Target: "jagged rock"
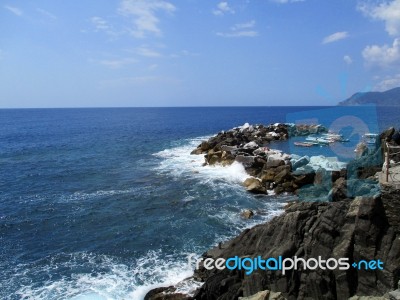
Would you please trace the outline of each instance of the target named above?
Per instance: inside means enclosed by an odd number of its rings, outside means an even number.
[[[302,167],[306,165],[310,162],[310,158],[308,156],[304,156],[299,159],[293,162],[292,163],[292,169],[295,170],[300,167]]]
[[[290,170],[286,169],[282,169],[279,173],[275,175],[274,180],[274,182],[278,184],[283,182],[291,178],[291,174]]]
[[[250,142],[244,145],[243,148],[246,149],[250,149],[254,150],[258,148],[259,147],[257,143],[253,141],[251,142]]]
[[[275,169],[268,169],[265,171],[263,171],[260,177],[260,178],[262,181],[263,182],[273,182],[274,180],[275,174],[276,176]]]
[[[266,193],[266,189],[265,185],[263,185],[261,181],[253,177],[250,177],[245,180],[243,184],[246,188],[247,191],[258,194],[265,193]]]
[[[218,299],[237,299],[231,295],[249,297],[263,290],[271,290],[282,293],[287,299],[347,299],[352,296],[381,296],[395,289],[400,278],[400,244],[399,221],[393,220],[393,225],[389,224],[388,216],[393,215],[400,210],[400,200],[385,208],[392,196],[388,198],[385,190],[380,197],[371,198],[357,197],[354,201],[324,202],[302,202],[292,203],[285,208],[285,213],[264,224],[258,225],[243,232],[235,238],[222,245],[217,255],[226,259],[237,255],[241,257],[291,257],[296,256],[304,259],[321,257],[321,259],[346,257],[353,261],[379,259],[384,262],[384,269],[364,270],[351,267],[347,270],[331,270],[325,269],[288,271],[284,274],[278,271],[264,270],[256,270],[250,275],[245,275],[243,271],[235,270],[210,271],[200,270],[199,275],[205,282],[195,296],[195,300]],[[203,255],[216,258],[211,250]]]
[[[390,141],[392,137],[395,132],[395,128],[393,127],[391,127],[381,133],[380,135],[380,139],[383,140]]]
[[[203,141],[200,146],[200,147],[202,151],[206,151],[210,149],[211,148],[210,144],[206,141]]]
[[[203,150],[201,148],[197,148],[195,149],[189,154],[194,155],[199,155],[203,153]]]
[[[278,292],[277,293],[267,290],[263,291],[261,291],[251,296],[247,297],[240,297],[237,299],[242,300],[284,300],[287,299],[282,296],[282,293]]]
[[[256,156],[248,156],[238,155],[235,157],[235,161],[245,164],[250,164],[254,163],[255,157]]]
[[[252,210],[248,209],[245,210],[241,212],[241,216],[245,219],[249,219],[253,217],[254,216],[254,212]]]
[[[211,165],[213,165],[219,162],[220,161],[220,157],[217,155],[213,155],[209,158],[208,163]]]
[[[144,300],[188,300],[192,299],[192,298],[188,296],[181,293],[175,293],[176,288],[172,286],[168,287],[162,287],[153,289],[146,294],[144,298]]]
[[[285,162],[279,154],[276,154],[268,156],[267,163],[267,168],[274,168],[285,164]]]

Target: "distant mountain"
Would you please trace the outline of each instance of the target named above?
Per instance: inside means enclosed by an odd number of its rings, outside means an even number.
[[[356,93],[349,98],[345,100],[338,103],[338,105],[344,106],[361,105],[371,104],[375,104],[379,106],[396,106],[400,105],[400,86],[383,92],[364,92]]]

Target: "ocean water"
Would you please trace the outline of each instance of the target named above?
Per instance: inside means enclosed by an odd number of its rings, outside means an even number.
[[[190,155],[191,151],[203,140],[214,134],[248,122],[265,124],[290,121],[298,114],[300,119],[307,113],[319,117],[318,121],[332,123],[332,114],[327,107],[218,107],[214,108],[128,108],[86,109],[38,109],[0,110],[0,299],[142,299],[148,290],[154,287],[173,284],[191,275],[193,271],[186,264],[187,254],[192,253],[199,255],[219,242],[232,237],[243,229],[265,221],[282,212],[282,206],[294,196],[288,195],[255,196],[245,192],[241,184],[247,176],[242,166],[236,163],[228,167],[202,167],[204,157]],[[400,111],[397,107],[368,110],[365,122],[378,131],[390,125],[399,126],[398,116]],[[242,220],[240,211],[248,208],[257,212],[253,220]],[[294,152],[303,150],[293,148],[288,141],[273,146]],[[316,154],[332,155],[329,150],[316,148]],[[189,290],[195,286],[190,284],[180,289]],[[344,111],[343,116],[349,116],[349,111]]]

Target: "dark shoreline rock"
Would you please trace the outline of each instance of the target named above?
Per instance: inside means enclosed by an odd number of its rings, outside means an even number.
[[[240,235],[204,253],[203,258],[255,257],[260,256],[264,258],[275,257],[291,258],[295,256],[304,259],[321,257],[322,259],[347,257],[351,261],[379,259],[385,264],[383,270],[360,270],[352,267],[348,270],[306,269],[292,270],[283,275],[281,271],[266,271],[256,270],[250,275],[246,275],[244,270],[206,270],[203,266],[196,270],[193,277],[205,283],[194,295],[183,299],[210,300],[234,300],[255,295],[277,295],[278,299],[340,299],[360,299],[364,296],[376,296],[380,299],[396,299],[400,294],[398,283],[400,278],[400,190],[390,185],[378,186],[379,194],[375,189],[370,197],[357,197],[360,189],[375,187],[376,181],[365,185],[365,181],[372,180],[372,172],[382,167],[382,151],[379,147],[375,152],[363,156],[351,162],[347,169],[331,173],[332,202],[306,202],[298,201],[288,203],[283,214],[274,218],[268,222],[243,231]],[[278,173],[284,183],[287,176],[294,178],[293,182],[299,186],[310,184],[310,188],[325,189],[326,173],[313,174],[298,172],[297,168],[286,174],[287,165],[281,165],[274,168],[263,168],[260,181],[271,184]],[[171,289],[171,294],[162,298],[145,298],[150,300],[161,299],[181,299],[167,297],[182,297]],[[388,131],[383,137],[390,142],[390,135],[394,133]]]
[[[203,268],[195,271],[195,276],[206,282],[193,298],[198,300],[225,299],[235,299],[240,296],[247,297],[263,290],[269,290],[282,293],[287,299],[346,299],[355,295],[369,295],[380,296],[397,288],[397,283],[400,278],[400,224],[392,215],[400,211],[400,199],[393,204],[392,198],[394,191],[389,188],[384,191],[381,197],[372,198],[358,197],[353,201],[341,201],[333,203],[301,202],[289,204],[283,215],[276,217],[268,223],[259,225],[243,232],[237,237],[222,245],[218,251],[210,250],[202,256],[216,258],[221,257],[226,259],[237,255],[241,257],[285,257],[318,258],[320,255],[322,259],[348,257],[352,261],[379,259],[384,262],[384,270],[358,270],[352,267],[348,270],[301,270],[291,271],[283,275],[281,271],[263,271],[257,270],[250,275],[245,275],[244,271],[213,270],[209,271]]]

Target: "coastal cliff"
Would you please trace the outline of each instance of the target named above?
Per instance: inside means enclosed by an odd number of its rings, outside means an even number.
[[[352,261],[379,259],[384,262],[384,270],[359,270],[352,267],[348,270],[302,270],[288,271],[283,275],[281,271],[256,270],[250,275],[246,275],[244,271],[215,270],[209,271],[203,267],[195,272],[195,277],[205,282],[193,299],[236,299],[250,296],[264,290],[279,292],[287,299],[346,299],[355,295],[380,296],[396,288],[400,275],[400,222],[397,217],[400,210],[400,199],[397,195],[398,191],[388,187],[382,190],[382,195],[374,198],[358,197],[352,201],[341,201],[332,203],[302,202],[289,204],[282,215],[275,218],[269,222],[244,231],[237,237],[205,253],[203,257],[226,258],[234,256],[245,257],[291,257],[296,256],[304,259],[321,257],[321,259],[347,257]]]
[[[223,139],[246,135],[249,126],[244,130],[237,128],[228,135],[224,132],[200,145],[194,152],[205,154],[206,163],[209,163],[215,153],[219,152],[213,163],[222,163],[236,160],[239,155],[252,158],[244,163],[247,169],[267,192],[271,182],[275,182],[277,173],[286,172],[284,180],[275,185],[275,189],[288,181],[293,188],[297,177],[306,175],[296,173],[297,168],[311,171],[312,176],[307,177],[311,189],[324,189],[325,201],[296,201],[288,203],[283,214],[274,218],[268,222],[243,231],[240,235],[204,253],[201,258],[226,259],[233,257],[246,258],[282,258],[319,259],[321,260],[347,258],[351,267],[341,270],[337,268],[300,268],[296,270],[255,270],[250,274],[246,274],[246,270],[207,269],[202,263],[191,278],[204,284],[191,296],[175,292],[175,287],[161,288],[150,291],[145,300],[176,299],[217,300],[299,299],[358,299],[357,296],[373,296],[400,299],[400,291],[396,291],[400,277],[400,203],[399,190],[390,185],[378,185],[373,174],[382,167],[381,152],[379,148],[349,163],[345,170],[332,171],[326,176],[326,170],[319,166],[317,171],[306,167],[309,161],[299,163],[281,155],[277,165],[268,164],[269,156],[276,158],[276,154],[265,151],[263,141],[245,139],[246,143],[252,143],[253,147],[246,147],[242,141],[236,145],[232,143],[227,149]],[[384,268],[360,268],[352,263],[371,260],[382,262]],[[286,139],[291,129],[278,124],[272,129],[281,131],[273,138]],[[389,140],[395,130],[391,129],[381,134],[381,139]],[[270,181],[261,179],[270,170],[275,172]],[[327,179],[331,182],[329,192],[323,184]],[[260,139],[259,134],[254,134],[252,129],[247,135]],[[304,190],[299,184],[297,189],[290,190],[297,193]],[[263,160],[261,167],[258,159],[260,152]],[[267,130],[264,136],[274,137]],[[311,128],[303,128],[302,135]]]

